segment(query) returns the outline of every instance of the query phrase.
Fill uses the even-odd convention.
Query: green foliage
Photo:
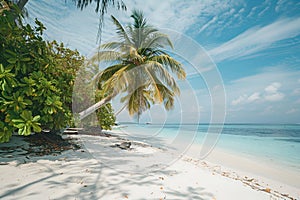
[[[103,129],[107,130],[111,130],[112,125],[114,125],[116,120],[116,117],[114,116],[112,107],[110,103],[108,103],[98,109],[96,112],[98,123],[101,127]],[[103,90],[98,89],[96,92],[95,100],[98,102],[99,101],[105,97]]]
[[[29,135],[33,132],[41,132],[42,129],[59,129],[71,124],[72,120],[71,106],[72,104],[72,90],[76,72],[82,64],[84,59],[78,52],[65,48],[63,44],[59,44],[55,41],[51,42],[46,42],[41,36],[46,28],[36,18],[34,27],[28,25],[22,25],[17,9],[5,10],[0,14],[0,142],[7,142],[14,131],[21,135]]]
[[[99,80],[102,85],[105,92],[115,95],[122,93],[126,95],[121,98],[121,102],[125,104],[128,110],[130,115],[137,115],[139,120],[140,114],[155,104],[163,104],[166,110],[170,110],[174,107],[175,97],[181,93],[177,84],[178,79],[184,80],[186,76],[185,71],[181,63],[169,55],[165,49],[174,47],[168,36],[152,26],[147,24],[147,21],[141,11],[134,10],[131,16],[133,23],[129,23],[127,26],[123,26],[113,15],[112,20],[116,28],[116,32],[120,40],[106,43],[100,46],[100,51],[93,56],[91,60],[96,63],[109,63],[113,64],[98,74]]]
[[[105,93],[98,81],[97,77],[94,75],[99,73],[99,67],[96,65],[91,65],[87,64],[85,67],[80,69],[77,74],[77,85],[73,95],[74,102],[73,103],[73,108],[79,112],[91,106],[89,103],[92,102],[97,102],[107,97],[109,93]],[[95,115],[91,115],[81,120],[77,121],[77,125],[82,126],[99,126],[103,129],[107,130],[111,130],[112,127],[115,123],[116,118],[115,118],[111,103],[107,103],[101,107],[96,111]]]
[[[19,129],[18,134],[20,135],[24,135],[26,136],[31,134],[31,130],[35,131],[36,132],[41,132],[41,129],[40,124],[38,121],[40,120],[40,116],[38,115],[34,117],[32,116],[32,112],[27,110],[24,110],[20,115],[21,118],[17,119],[12,119],[13,125],[15,127]]]

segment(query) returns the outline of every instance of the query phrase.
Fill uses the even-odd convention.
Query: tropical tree
[[[108,42],[100,46],[100,51],[93,56],[90,61],[92,63],[109,63],[111,65],[99,73],[96,80],[100,82],[103,86],[104,91],[108,93],[107,97],[103,99],[87,109],[79,113],[80,119],[84,118],[108,102],[120,93],[126,93],[121,99],[121,102],[125,103],[130,115],[138,114],[138,117],[144,111],[150,108],[152,104],[159,103],[163,103],[167,110],[173,108],[175,95],[179,95],[180,91],[175,78],[173,77],[174,73],[178,79],[185,79],[186,75],[181,63],[170,56],[164,48],[173,48],[172,43],[167,35],[160,32],[155,28],[148,24],[142,12],[134,9],[131,16],[133,23],[123,27],[119,21],[113,16],[111,16],[113,22],[116,27],[116,32],[119,38],[119,41]]]

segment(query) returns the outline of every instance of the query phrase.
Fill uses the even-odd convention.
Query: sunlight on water
[[[225,124],[223,130],[216,147],[250,158],[256,158],[263,161],[275,163],[293,169],[300,170],[300,158],[299,154],[300,150],[300,125],[284,125],[244,124]],[[186,140],[200,144],[202,144],[206,136],[209,125],[205,124],[195,125],[197,124],[167,124],[161,125],[157,124],[145,125],[138,125],[130,124],[120,130],[134,137],[143,137],[145,141],[148,139],[155,137],[164,138],[171,142],[177,139],[175,138],[184,136]],[[221,126],[219,125],[211,125],[214,126]]]

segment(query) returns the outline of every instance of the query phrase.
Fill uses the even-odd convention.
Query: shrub
[[[15,10],[4,10],[0,15],[0,115],[0,142],[7,142],[11,136],[13,132],[17,131],[19,135],[29,135],[33,132],[39,132],[43,129],[59,129],[70,123],[72,118],[71,109],[72,86],[75,74],[77,70],[84,60],[77,51],[73,51],[54,41],[50,43],[43,40],[41,36],[46,28],[36,18],[35,22],[36,26],[22,25],[20,16],[16,14],[16,7]]]

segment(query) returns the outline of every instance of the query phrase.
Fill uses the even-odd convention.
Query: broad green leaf
[[[40,124],[32,124],[32,125],[34,132],[41,132],[42,130],[40,126],[38,125]]]
[[[27,110],[24,110],[20,116],[26,121],[28,121],[32,119],[32,112]]]

